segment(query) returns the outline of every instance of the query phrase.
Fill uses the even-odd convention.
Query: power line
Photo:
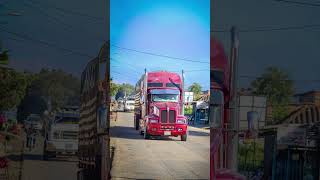
[[[320,24],[310,24],[308,25],[293,26],[279,27],[261,27],[251,28],[243,29],[239,29],[239,32],[247,33],[256,32],[266,32],[281,31],[296,30],[300,30],[313,29],[320,28]],[[213,30],[210,32],[222,33],[226,33],[226,32],[230,33],[230,30],[225,29],[221,29],[219,30]]]
[[[185,70],[185,72],[195,72],[204,71],[208,71],[209,72],[211,70],[207,69],[199,69],[197,70]]]
[[[142,72],[140,72],[136,71],[136,69],[132,67],[135,65],[126,62],[122,62],[117,59],[113,58],[111,58],[109,59],[114,61],[112,62],[117,61],[120,63],[124,63],[130,66],[127,67],[133,71],[138,74],[142,74]],[[111,65],[111,60],[110,63]]]
[[[64,30],[71,32],[72,34],[77,31],[79,30],[79,29],[71,25],[60,20],[60,18],[58,18],[46,12],[48,11],[44,10],[40,7],[39,7],[31,1],[30,0],[27,4],[25,1],[22,1],[22,3],[30,8],[37,10],[38,12],[46,17],[50,20],[56,22],[54,23],[62,24],[64,26]],[[97,40],[101,41],[105,41],[105,39],[101,37],[95,36],[94,38]]]
[[[50,20],[55,22],[56,23],[61,24],[66,27],[70,29],[67,29],[72,31],[72,26],[68,25],[70,24],[65,23],[58,18],[50,15],[51,14],[49,14],[44,10],[38,7],[31,2],[33,1],[29,1],[30,2],[26,3],[27,1],[22,1],[22,2],[24,5],[29,7],[30,8],[35,9],[41,14],[50,19]]]
[[[46,7],[57,10],[66,14],[70,14],[74,15],[81,16],[97,20],[101,21],[105,21],[105,19],[104,18],[95,16],[81,12],[72,10],[59,7],[52,4],[47,4]],[[35,2],[39,4],[42,4],[38,1],[33,0],[33,1],[30,2]]]
[[[72,54],[74,54],[85,57],[89,58],[93,58],[95,57],[81,52],[75,51],[71,49],[65,48],[49,42],[42,40],[35,39],[25,34],[14,32],[8,30],[3,28],[0,25],[0,30],[7,33],[23,39],[38,43],[39,44],[49,47],[52,47],[57,49],[58,50],[69,52]]]
[[[140,73],[132,69],[128,69],[132,71],[131,72],[135,74],[135,75],[139,75],[138,76],[142,74],[143,73]],[[118,66],[110,66],[114,69],[118,68],[122,68],[124,67]],[[122,74],[127,74],[130,72],[125,71],[127,72],[123,72]]]
[[[164,61],[169,61],[172,65],[181,66],[180,62],[172,61],[169,60],[171,59],[164,59]],[[153,67],[156,68],[162,69],[163,68],[157,67]],[[133,51],[126,51],[130,53],[131,52]],[[122,53],[118,53],[116,54],[120,54]],[[111,47],[112,47],[112,46],[111,45]]]
[[[125,79],[123,80],[134,81],[138,81],[139,78],[135,78],[126,74],[115,71],[111,71],[110,74],[111,77],[112,75],[113,79],[117,80],[121,80]]]
[[[279,81],[290,81],[305,82],[320,82],[320,80],[312,79],[314,80],[310,79],[291,79],[293,80],[289,79],[279,79]],[[262,77],[257,76],[253,76],[241,75],[240,78],[247,79],[262,79]]]
[[[285,3],[299,5],[303,6],[316,7],[320,7],[320,4],[307,2],[296,1],[288,0],[273,0],[273,1]]]
[[[210,62],[206,62],[194,60],[191,60],[189,59],[176,57],[165,55],[149,52],[137,50],[129,48],[122,47],[112,44],[110,44],[110,45],[119,49],[128,50],[126,51],[131,51],[143,54],[147,54],[148,55],[161,57],[171,59],[183,61],[198,63],[201,63],[210,64]]]

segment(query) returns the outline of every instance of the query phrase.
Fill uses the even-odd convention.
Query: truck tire
[[[145,128],[144,135],[144,139],[150,139],[150,135],[148,134],[146,129]]]
[[[186,141],[187,139],[187,134],[183,135],[181,135],[181,141]]]
[[[139,116],[137,115],[135,115],[135,129],[138,130],[139,130]]]

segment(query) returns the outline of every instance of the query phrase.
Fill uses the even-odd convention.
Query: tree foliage
[[[194,93],[195,100],[196,98],[197,100],[200,96],[202,92],[202,88],[200,84],[198,83],[194,83],[190,86],[189,86],[188,90]]]
[[[287,116],[288,114],[288,105],[292,96],[294,92],[293,86],[293,82],[289,79],[289,77],[287,73],[275,67],[268,67],[265,73],[263,73],[261,77],[254,80],[251,84],[251,85],[253,89],[253,93],[256,95],[263,95],[267,97],[268,103],[272,108],[272,114],[273,120],[277,121],[281,120]]]
[[[110,96],[112,97],[116,95],[118,91],[119,87],[119,85],[115,83],[111,80],[110,83]]]
[[[16,71],[3,68],[0,68],[0,80],[1,78],[0,85],[0,112],[3,111],[9,110],[13,108],[20,103],[26,92],[26,89],[29,83],[29,80],[27,74],[23,73],[16,72]]]
[[[43,69],[38,73],[33,75],[33,80],[31,84],[28,89],[28,91],[18,109],[18,120],[23,120],[27,115],[31,113],[40,114],[49,107],[47,107],[48,100],[51,100],[52,110],[56,110],[64,106],[69,105],[80,105],[80,80],[76,77],[61,70],[55,70]]]
[[[124,84],[118,85],[118,92],[117,90],[116,96],[115,98],[117,99],[121,97],[124,97],[125,95],[129,96],[130,95],[134,92],[134,86],[130,84],[126,83],[122,83]]]
[[[5,65],[7,65],[9,60],[9,57],[8,50],[6,50],[0,53],[0,64]]]

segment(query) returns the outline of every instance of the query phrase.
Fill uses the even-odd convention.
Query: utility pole
[[[239,44],[238,33],[237,28],[233,26],[231,29],[231,45],[230,66],[230,79],[231,101],[230,105],[231,111],[230,118],[231,116],[230,123],[228,129],[231,130],[228,134],[227,151],[227,167],[235,171],[237,171],[238,160],[237,157],[238,149],[238,145],[239,141],[238,140],[239,120],[239,100],[237,92],[238,86],[238,52]]]
[[[182,85],[181,86],[182,90],[181,94],[182,92],[182,114],[183,116],[185,112],[184,111],[184,102],[185,104],[184,99],[185,101],[184,96],[185,98],[184,91],[184,72],[182,69]]]

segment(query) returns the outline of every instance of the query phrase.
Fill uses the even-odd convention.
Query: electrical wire
[[[66,14],[70,14],[80,16],[89,18],[100,21],[105,21],[105,19],[104,18],[95,16],[81,12],[73,10],[63,8],[53,5],[54,4],[49,4],[47,3],[46,7],[48,7],[48,8],[57,10]],[[31,2],[41,4],[41,2],[39,1],[31,0],[33,1],[29,0]]]
[[[71,53],[71,54],[75,54],[81,56],[94,59],[94,56],[89,55],[85,53],[80,52],[57,45],[43,40],[39,40],[31,37],[25,34],[15,32],[7,30],[7,29],[1,27],[0,25],[0,31],[2,31],[15,36],[25,40],[27,40],[43,45],[48,47],[52,47],[58,50],[59,50]]]
[[[296,81],[300,82],[298,81],[305,82],[320,82],[320,80],[315,79],[311,80],[313,79],[291,79],[293,80],[289,79],[279,79],[279,81],[293,81],[298,82]],[[261,78],[259,79],[263,78],[258,76],[253,76],[241,75],[240,78],[247,79],[258,79]]]
[[[316,7],[320,7],[320,4],[316,3],[304,2],[300,1],[284,0],[272,0],[272,1],[285,3],[290,4],[300,5],[303,6]]]
[[[126,51],[131,51],[143,54],[147,54],[148,55],[161,57],[171,59],[183,61],[189,62],[200,63],[210,64],[210,62],[206,62],[194,60],[183,58],[176,57],[165,55],[155,53],[144,51],[142,51],[134,49],[122,47],[112,44],[110,44],[110,45],[119,49],[128,50]]]
[[[258,27],[250,29],[251,28],[243,29],[239,29],[238,33],[239,32],[247,33],[258,32],[267,32],[280,31],[297,30],[315,29],[316,29],[320,28],[320,24],[308,24],[306,25],[289,26],[281,27]],[[224,33],[228,32],[229,33],[232,31],[225,29],[220,29],[218,30],[213,30],[210,32]]]
[[[35,10],[46,17],[51,21],[57,24],[59,24],[63,25],[65,31],[71,32],[73,34],[79,30],[78,28],[74,27],[74,26],[64,22],[60,20],[60,18],[54,16],[48,13],[47,12],[49,11],[42,9],[44,8],[38,7],[40,6],[36,4],[29,0],[27,4],[26,1],[22,1],[22,3],[26,6]],[[99,41],[106,41],[106,39],[102,37],[96,36],[94,38]]]
[[[51,15],[44,10],[31,3],[31,1],[21,1],[23,5],[35,10],[36,10],[41,14],[49,19],[49,20],[59,24],[61,24],[65,27],[64,29],[68,31],[73,31],[72,26],[70,26],[70,24],[65,23],[58,18]]]

